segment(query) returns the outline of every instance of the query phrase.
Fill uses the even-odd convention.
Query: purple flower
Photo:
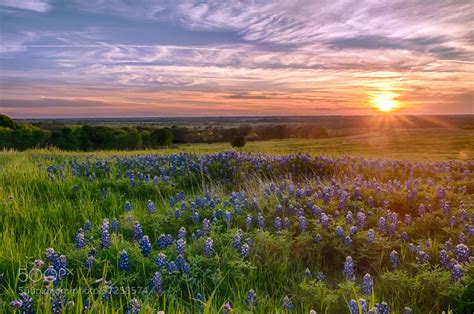
[[[373,284],[373,280],[370,274],[366,273],[363,278],[362,289],[363,294],[367,295],[371,295],[372,294]]]
[[[153,292],[159,295],[161,295],[163,292],[162,281],[162,277],[160,272],[155,272],[155,273],[149,285],[149,289]]]
[[[265,228],[265,220],[262,214],[260,212],[257,217],[257,222],[258,228],[263,229]]]
[[[353,261],[351,256],[347,256],[344,264],[344,268],[343,271],[345,276],[347,280],[355,280],[355,276],[354,267]]]
[[[76,235],[74,239],[75,241],[75,245],[77,249],[81,249],[85,248],[86,244],[86,240],[84,232],[82,228],[80,229],[79,229],[77,234]]]
[[[286,310],[288,311],[292,310],[293,306],[293,304],[291,300],[290,300],[288,296],[285,296],[282,301],[282,307]]]
[[[325,213],[321,213],[321,216],[320,221],[322,225],[323,229],[327,230],[329,226],[329,218]]]
[[[127,211],[131,211],[132,209],[132,204],[128,201],[126,201],[124,206],[124,210]]]
[[[456,258],[459,263],[467,262],[469,259],[469,252],[468,247],[464,244],[461,243],[461,244],[456,245],[454,252],[455,252]]]
[[[149,255],[151,251],[151,244],[148,236],[146,235],[141,239],[139,240],[139,244],[141,251],[141,252],[145,257]]]
[[[246,305],[250,307],[253,307],[257,306],[257,296],[256,292],[252,289],[247,292],[247,296],[245,301]]]
[[[348,304],[349,309],[351,313],[352,314],[359,314],[359,307],[357,301],[353,299],[351,299]]]
[[[373,229],[369,229],[368,231],[368,235],[367,240],[368,244],[372,244],[375,239],[375,231]]]
[[[250,246],[246,243],[244,243],[241,247],[240,251],[240,255],[244,258],[248,257],[250,250]]]
[[[277,216],[275,219],[274,226],[275,230],[277,233],[281,231],[282,226],[282,222],[281,218]]]
[[[152,202],[154,201],[148,200],[147,205],[147,211],[151,214],[156,213],[156,208],[154,203]]]
[[[303,216],[299,216],[298,219],[298,226],[301,232],[305,232],[307,229],[308,225],[305,217]]]
[[[128,253],[124,250],[120,253],[118,263],[118,269],[122,271],[129,271],[129,258]]]
[[[243,233],[241,229],[237,229],[237,231],[233,238],[232,243],[233,247],[236,249],[240,249],[241,245],[242,237],[243,237]]]
[[[127,310],[127,314],[138,314],[141,310],[141,306],[138,300],[134,298],[130,300],[128,309]]]
[[[457,263],[455,263],[451,268],[451,277],[453,282],[458,282],[461,277],[463,276],[464,272],[463,266],[461,264]]]
[[[320,242],[323,240],[323,236],[322,238],[321,234],[318,233],[315,237],[315,241],[319,243]]]
[[[344,231],[342,227],[338,225],[339,226],[336,226],[335,232],[336,236],[342,239],[343,237],[344,239]]]
[[[139,241],[143,236],[143,232],[140,224],[137,220],[134,224],[133,231],[133,236],[134,240]]]
[[[228,314],[229,312],[232,308],[230,302],[226,302],[228,303],[225,303],[222,310],[222,314]]]
[[[158,269],[165,268],[167,265],[167,259],[165,254],[161,252],[156,256],[155,263]]]
[[[211,257],[214,256],[214,252],[213,241],[210,237],[205,241],[204,251],[204,255],[207,257]]]
[[[178,255],[181,254],[183,255],[185,251],[186,245],[186,241],[183,239],[178,239],[176,242],[176,251]]]
[[[392,252],[390,254],[390,260],[391,262],[394,267],[398,267],[400,264],[399,256],[397,251],[396,250],[392,250]]]

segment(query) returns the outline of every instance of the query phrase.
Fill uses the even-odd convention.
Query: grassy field
[[[471,256],[474,242],[469,226],[473,218],[474,166],[466,160],[474,157],[474,131],[443,129],[381,131],[348,137],[324,139],[250,142],[240,151],[278,155],[298,152],[335,157],[313,161],[294,157],[250,159],[244,156],[230,154],[199,160],[187,156],[169,155],[181,152],[214,153],[232,149],[229,144],[207,144],[183,145],[178,148],[152,151],[78,153],[49,150],[0,153],[0,273],[5,275],[2,283],[0,277],[0,312],[12,312],[11,301],[17,299],[20,292],[49,287],[51,293],[32,295],[37,313],[60,309],[79,313],[90,300],[93,312],[122,313],[129,309],[131,300],[136,298],[145,314],[161,309],[169,313],[203,312],[208,313],[223,312],[226,302],[238,313],[284,313],[285,295],[291,300],[294,313],[308,313],[311,308],[323,313],[349,313],[348,303],[363,297],[369,309],[385,300],[393,313],[401,313],[405,306],[412,308],[414,313],[439,313],[443,310],[465,313],[474,307],[474,268],[454,251],[462,232]],[[58,263],[58,258],[48,261],[44,252],[49,246],[66,256],[71,274],[55,283],[23,279],[21,273]],[[192,272],[161,269],[155,266],[155,257],[162,251],[169,260],[179,260],[177,234],[182,226],[187,230],[184,257]],[[457,258],[465,276],[452,282],[450,269],[438,257],[450,237],[453,247],[446,252],[450,258]],[[152,254],[146,257],[139,241],[133,240],[134,221],[139,221],[144,234],[151,236]],[[232,245],[238,228],[243,230],[243,239],[252,238],[248,257]],[[379,229],[379,217],[392,217],[395,212],[400,221],[393,232]],[[103,248],[105,218],[118,223],[117,230],[110,231],[110,245]],[[145,291],[157,269],[161,272],[163,291]],[[93,227],[85,232],[87,243],[85,248],[78,248],[75,238],[88,219]],[[344,278],[343,268],[349,254],[355,262],[355,280]],[[365,273],[370,273],[374,281],[373,293],[364,294],[361,285]],[[161,233],[175,237],[170,247],[158,248],[155,244]],[[129,254],[129,271],[119,270],[119,256],[124,249]],[[448,168],[443,164],[424,164],[418,168],[411,161],[443,161],[460,160]],[[278,232],[275,221],[279,216],[289,218],[292,227]],[[204,218],[212,221],[210,231],[200,238],[191,235],[200,231]],[[246,304],[247,293],[251,288],[257,292],[258,307]],[[353,244],[348,245],[333,234],[339,224]],[[400,254],[401,268],[392,267],[389,256],[394,249]],[[92,269],[83,267],[93,247],[97,248]],[[353,160],[348,163],[342,156],[364,156],[385,161]],[[322,213],[316,214],[311,203],[321,209],[330,219],[329,228],[324,227]],[[92,289],[97,288],[100,293],[70,292],[77,287]],[[370,246],[366,241],[370,229],[376,230],[376,239]],[[312,193],[300,197],[291,189],[292,185]],[[206,255],[206,240],[213,239],[213,254]],[[272,182],[281,187],[281,195],[268,189]],[[361,212],[368,218],[364,226],[356,223]],[[111,286],[126,288],[115,295],[109,294]],[[420,262],[420,250],[430,256],[429,262]],[[60,288],[67,297],[67,303],[57,297]],[[34,261],[41,259],[47,264],[35,269]],[[132,211],[123,210],[127,200],[133,205]],[[288,205],[304,208],[297,215]],[[431,209],[420,215],[420,203]],[[247,215],[253,216],[253,226],[248,228]],[[445,203],[449,204],[450,215],[443,214]],[[410,241],[401,241],[400,236],[405,231]],[[354,215],[354,222],[347,223],[348,212]],[[352,234],[349,227],[358,225],[360,230]],[[403,159],[404,163],[390,163],[389,159]],[[148,200],[153,201],[155,212],[150,211]],[[409,214],[414,223],[402,222]],[[410,243],[421,247],[415,254]],[[260,215],[265,222],[264,227],[257,223]],[[139,157],[145,154],[156,154],[161,157]],[[329,201],[325,200],[324,191],[330,191]],[[199,215],[199,222],[192,220],[196,211]],[[277,212],[278,205],[283,205],[284,213]],[[318,234],[323,236],[320,243],[314,240]],[[149,181],[139,173],[152,175]],[[97,282],[100,277],[112,283]],[[319,273],[324,273],[326,280],[320,280]],[[81,169],[81,174],[74,173],[73,169]],[[180,218],[175,210],[181,207]],[[182,191],[185,199],[177,197]],[[133,179],[126,172],[133,171]],[[440,185],[444,194],[440,197]]]

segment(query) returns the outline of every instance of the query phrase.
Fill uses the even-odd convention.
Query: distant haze
[[[208,1],[92,0],[84,1],[24,0],[0,0],[0,112],[18,118],[97,117],[255,116],[310,115],[360,115],[377,113],[382,107],[395,114],[474,114],[474,34],[472,30],[474,13],[472,1],[393,1],[389,0],[371,1]]]

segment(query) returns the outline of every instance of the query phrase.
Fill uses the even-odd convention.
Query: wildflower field
[[[278,155],[228,151],[208,153],[116,153],[80,154],[51,151],[33,151],[25,153],[0,152],[0,313],[52,313],[155,313],[160,310],[170,313],[359,313],[471,313],[474,309],[474,160],[422,161],[343,156],[332,157],[300,154]]]

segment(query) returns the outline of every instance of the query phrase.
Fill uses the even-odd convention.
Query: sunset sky
[[[392,1],[377,0],[365,1],[313,0],[299,1],[186,1],[78,0],[57,1],[41,0],[0,0],[0,112],[15,117],[111,117],[191,116],[363,114],[378,113],[381,109],[400,114],[474,114],[474,6],[472,1],[430,1],[426,0]]]

